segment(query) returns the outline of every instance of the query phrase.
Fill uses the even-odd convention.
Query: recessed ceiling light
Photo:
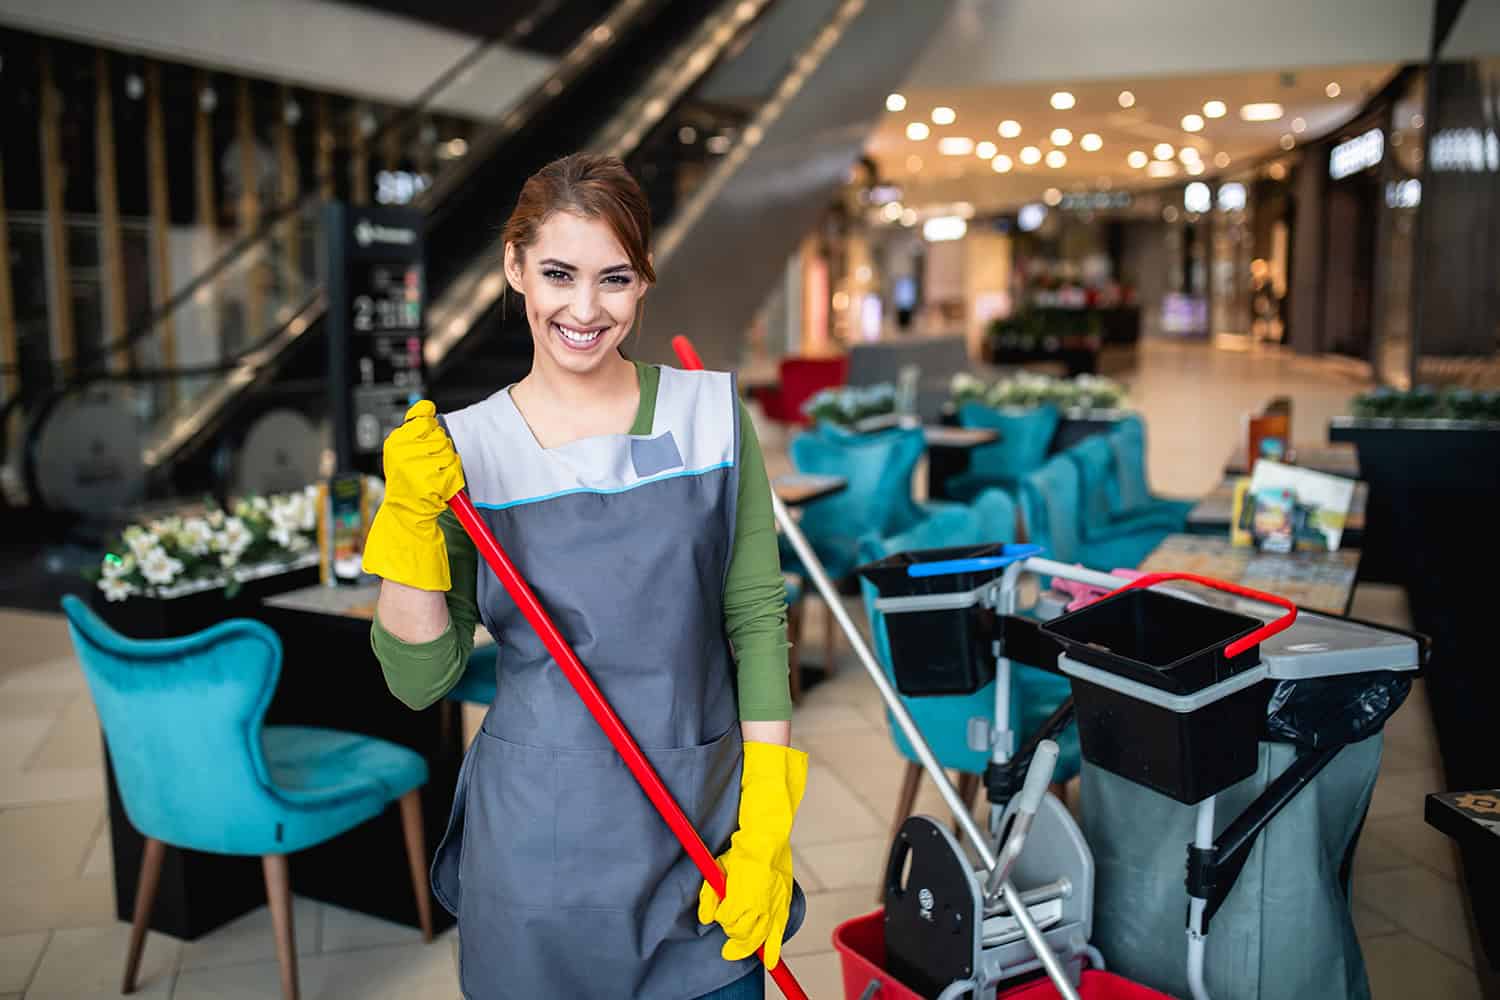
[[[1135,94],[1128,90],[1123,90],[1118,96],[1118,102],[1121,108],[1130,108],[1134,106],[1136,102]]]
[[[1201,157],[1200,153],[1195,147],[1189,146],[1183,146],[1178,153],[1178,158],[1185,164],[1200,161]]]
[[[1046,189],[1043,195],[1043,200],[1046,205],[1054,207],[1060,204],[1062,197],[1062,192],[1058,189],[1054,187]]]
[[[1330,82],[1325,88],[1326,95],[1330,98],[1337,98],[1342,93],[1341,86],[1336,82]]]
[[[1139,169],[1145,167],[1149,159],[1145,151],[1135,150],[1128,155],[1127,160],[1128,164],[1133,168]]]
[[[1067,110],[1073,108],[1076,103],[1075,97],[1072,93],[1065,91],[1060,91],[1052,94],[1050,100],[1051,107],[1057,110]]]
[[[1055,149],[1048,152],[1045,159],[1047,166],[1054,169],[1058,169],[1064,166],[1067,162],[1066,154],[1059,150]]]
[[[1206,118],[1213,119],[1223,118],[1227,113],[1227,107],[1224,101],[1218,100],[1209,100],[1203,106],[1203,114]]]
[[[1275,102],[1250,103],[1242,106],[1239,113],[1242,120],[1249,122],[1256,122],[1275,121],[1283,117],[1284,111],[1281,105]]]
[[[1214,162],[1217,167],[1222,168],[1228,167],[1232,161],[1230,155],[1226,152],[1217,152],[1214,158]]]
[[[1168,161],[1172,159],[1177,152],[1172,145],[1167,143],[1159,143],[1153,149],[1153,155],[1159,161]]]
[[[1171,223],[1176,221],[1179,215],[1178,211],[1175,206],[1168,205],[1163,208],[1162,214],[1164,221]]]
[[[1293,133],[1299,134],[1306,130],[1307,126],[1305,119],[1299,116],[1293,119],[1290,124]]]
[[[909,140],[916,141],[921,141],[927,139],[930,134],[930,130],[927,124],[922,122],[910,122],[906,128],[906,135]]]
[[[906,97],[899,93],[892,93],[886,97],[886,107],[889,112],[899,112],[905,109],[907,105]]]
[[[1021,133],[1021,127],[1019,123],[1014,120],[1003,120],[998,127],[998,134],[1004,138],[1017,138]]]
[[[931,115],[931,119],[934,124],[943,125],[949,125],[954,123],[956,119],[956,113],[951,107],[943,106],[938,106],[933,108]]]
[[[1181,120],[1181,126],[1185,131],[1192,132],[1196,132],[1200,131],[1204,128],[1205,124],[1204,118],[1200,115],[1196,114],[1187,114]]]
[[[909,172],[920,172],[923,166],[923,162],[920,156],[912,155],[906,159],[906,167]]]
[[[882,214],[885,219],[890,222],[895,222],[899,220],[904,210],[902,205],[898,202],[891,202],[883,207]]]
[[[900,221],[903,226],[909,228],[915,225],[918,219],[918,214],[914,209],[908,208],[901,213]]]
[[[1055,128],[1050,134],[1050,140],[1053,145],[1061,147],[1069,145],[1072,141],[1073,137],[1072,132],[1065,128]]]
[[[1012,159],[1008,155],[1000,154],[995,157],[991,162],[992,169],[998,173],[1007,173],[1011,171],[1014,165]]]
[[[981,141],[975,147],[975,154],[980,158],[988,160],[993,158],[996,154],[999,148],[992,142],[988,141]]]
[[[1425,124],[1425,118],[1420,114],[1413,114],[1410,120],[1410,126],[1414,129],[1422,129]]]
[[[1026,146],[1020,152],[1019,157],[1022,163],[1028,165],[1034,165],[1042,160],[1041,153],[1037,146]]]
[[[1286,167],[1281,163],[1277,162],[1270,165],[1268,169],[1268,173],[1270,177],[1277,180],[1281,180],[1285,178],[1287,173]]]
[[[1147,171],[1150,176],[1159,178],[1176,176],[1177,168],[1176,164],[1170,161],[1159,161],[1151,162],[1147,167]]]
[[[939,140],[938,147],[941,154],[947,156],[967,156],[974,152],[974,143],[971,138],[960,136],[946,136]]]
[[[1188,173],[1195,176],[1200,175],[1205,171],[1205,166],[1201,161],[1195,160],[1185,165],[1185,168]]]
[[[1095,133],[1087,133],[1080,138],[1080,147],[1086,151],[1095,152],[1102,148],[1103,143],[1101,137]]]
[[[1295,147],[1295,139],[1290,133],[1281,135],[1280,142],[1281,149],[1290,150]]]

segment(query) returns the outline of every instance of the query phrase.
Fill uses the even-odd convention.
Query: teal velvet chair
[[[1117,470],[1117,494],[1113,499],[1112,512],[1117,516],[1130,517],[1148,513],[1185,526],[1188,514],[1194,505],[1193,501],[1157,497],[1150,492],[1146,455],[1146,432],[1144,423],[1137,414],[1123,418],[1107,438],[1114,451]]]
[[[970,452],[970,465],[968,470],[950,478],[945,485],[948,494],[966,501],[991,488],[1000,488],[1016,496],[1021,478],[1043,464],[1060,419],[1058,410],[1049,404],[1022,410],[1002,410],[969,401],[958,408],[958,419],[961,426],[999,431],[1000,439],[994,443],[977,447]]]
[[[497,687],[496,669],[499,649],[498,644],[491,643],[472,649],[464,672],[455,686],[446,697],[452,701],[490,705],[494,700]]]
[[[967,743],[968,720],[979,717],[993,723],[995,703],[994,681],[967,695],[901,698],[942,767],[960,772],[959,790],[966,802],[972,802],[990,756],[987,751],[973,749]],[[901,551],[1015,540],[1015,509],[1004,491],[994,490],[982,494],[973,507],[945,508],[907,533],[886,538],[867,536],[860,544],[861,562],[873,561]],[[1071,692],[1068,680],[1026,665],[1014,664],[1011,673],[1011,727],[1019,743],[1028,733],[1035,731]],[[913,810],[922,772],[916,753],[888,712],[887,719],[893,743],[908,765],[892,826],[893,833]],[[874,607],[878,593],[869,581],[860,580],[873,641],[873,651],[887,675],[894,679],[884,615]],[[1070,727],[1058,738],[1063,751],[1057,767],[1055,781],[1064,782],[1079,772],[1081,761],[1075,727]]]
[[[281,643],[273,630],[261,623],[237,618],[181,638],[141,641],[115,633],[77,597],[69,595],[62,602],[72,640],[100,720],[126,815],[146,840],[122,991],[132,993],[166,847],[222,854],[261,857],[281,968],[283,996],[295,998],[298,992],[287,855],[329,840],[382,813],[393,802],[400,802],[408,863],[424,939],[432,939],[430,896],[419,789],[429,777],[424,759],[409,749],[367,736],[310,727],[262,725],[281,667]]]
[[[1029,541],[1041,545],[1051,558],[1104,571],[1116,568],[1134,568],[1158,545],[1162,536],[1159,532],[1144,532],[1088,542],[1082,535],[1083,488],[1077,465],[1066,453],[1055,455],[1039,469],[1023,478],[1020,498]]]
[[[1153,534],[1158,541],[1185,528],[1187,511],[1173,507],[1152,505],[1132,513],[1124,513],[1119,502],[1119,469],[1114,445],[1107,435],[1094,435],[1080,440],[1063,453],[1074,462],[1078,469],[1082,494],[1081,505],[1081,534],[1085,543],[1105,542],[1136,534]]]

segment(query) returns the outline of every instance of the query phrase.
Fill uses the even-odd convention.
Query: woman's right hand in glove
[[[367,535],[363,555],[363,568],[367,572],[420,590],[445,592],[452,587],[446,547],[438,521],[449,500],[466,485],[459,457],[448,434],[437,419],[434,403],[423,399],[409,408],[403,424],[391,432],[384,444],[385,495]]]

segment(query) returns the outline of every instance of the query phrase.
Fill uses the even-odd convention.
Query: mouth
[[[573,350],[588,351],[595,347],[602,339],[603,334],[607,331],[608,326],[576,327],[553,322],[550,327],[564,345]]]

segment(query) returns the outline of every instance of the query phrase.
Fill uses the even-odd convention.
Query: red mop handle
[[[1149,587],[1157,583],[1178,580],[1193,582],[1214,589],[1285,608],[1286,613],[1276,620],[1266,623],[1256,630],[1226,646],[1225,655],[1232,658],[1247,649],[1291,626],[1297,618],[1298,610],[1295,604],[1286,598],[1225,581],[1195,574],[1175,572],[1146,573],[1105,596],[1110,597],[1129,590]]]
[[[477,548],[523,614],[652,803],[708,883],[722,900],[726,890],[725,877],[706,845],[624,725],[478,513],[467,493],[460,491],[448,503]],[[805,994],[783,960],[770,974],[787,1000],[808,1000]]]

